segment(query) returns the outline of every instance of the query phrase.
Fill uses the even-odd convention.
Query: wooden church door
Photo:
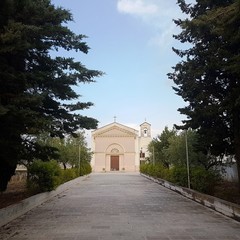
[[[111,169],[110,167],[111,171],[119,171],[119,156],[111,156],[111,167],[110,165]]]

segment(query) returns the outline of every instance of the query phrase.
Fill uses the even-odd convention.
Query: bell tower
[[[145,138],[143,137],[148,138],[146,137],[151,138],[151,124],[150,124],[145,121],[145,122],[140,125],[141,137],[143,138]]]
[[[139,144],[140,162],[142,161],[144,162],[149,155],[148,148],[149,143],[152,141],[151,134],[151,124],[150,124],[145,121],[145,122],[140,125],[140,129]]]

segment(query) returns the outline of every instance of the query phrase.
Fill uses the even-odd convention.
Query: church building
[[[92,147],[93,155],[91,163],[93,172],[128,171],[127,172],[135,171],[139,171],[140,162],[145,160],[149,155],[147,149],[148,145],[151,141],[151,126],[149,123],[145,122],[140,125],[140,132],[137,130],[121,124],[114,121],[114,122],[98,129],[94,130],[92,133]]]

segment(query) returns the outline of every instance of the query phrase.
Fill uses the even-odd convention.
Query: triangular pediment
[[[103,127],[96,130],[92,133],[92,136],[97,137],[135,137],[138,135],[138,131],[132,128],[116,123],[113,123]]]

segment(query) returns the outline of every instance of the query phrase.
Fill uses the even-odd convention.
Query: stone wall
[[[232,182],[237,182],[238,180],[237,164],[235,163],[231,164],[233,165],[221,167],[217,167],[218,170],[220,170],[222,175],[225,180]]]
[[[12,176],[10,182],[15,182],[22,181],[27,179],[27,170],[25,169],[21,170],[16,170],[15,175]]]

